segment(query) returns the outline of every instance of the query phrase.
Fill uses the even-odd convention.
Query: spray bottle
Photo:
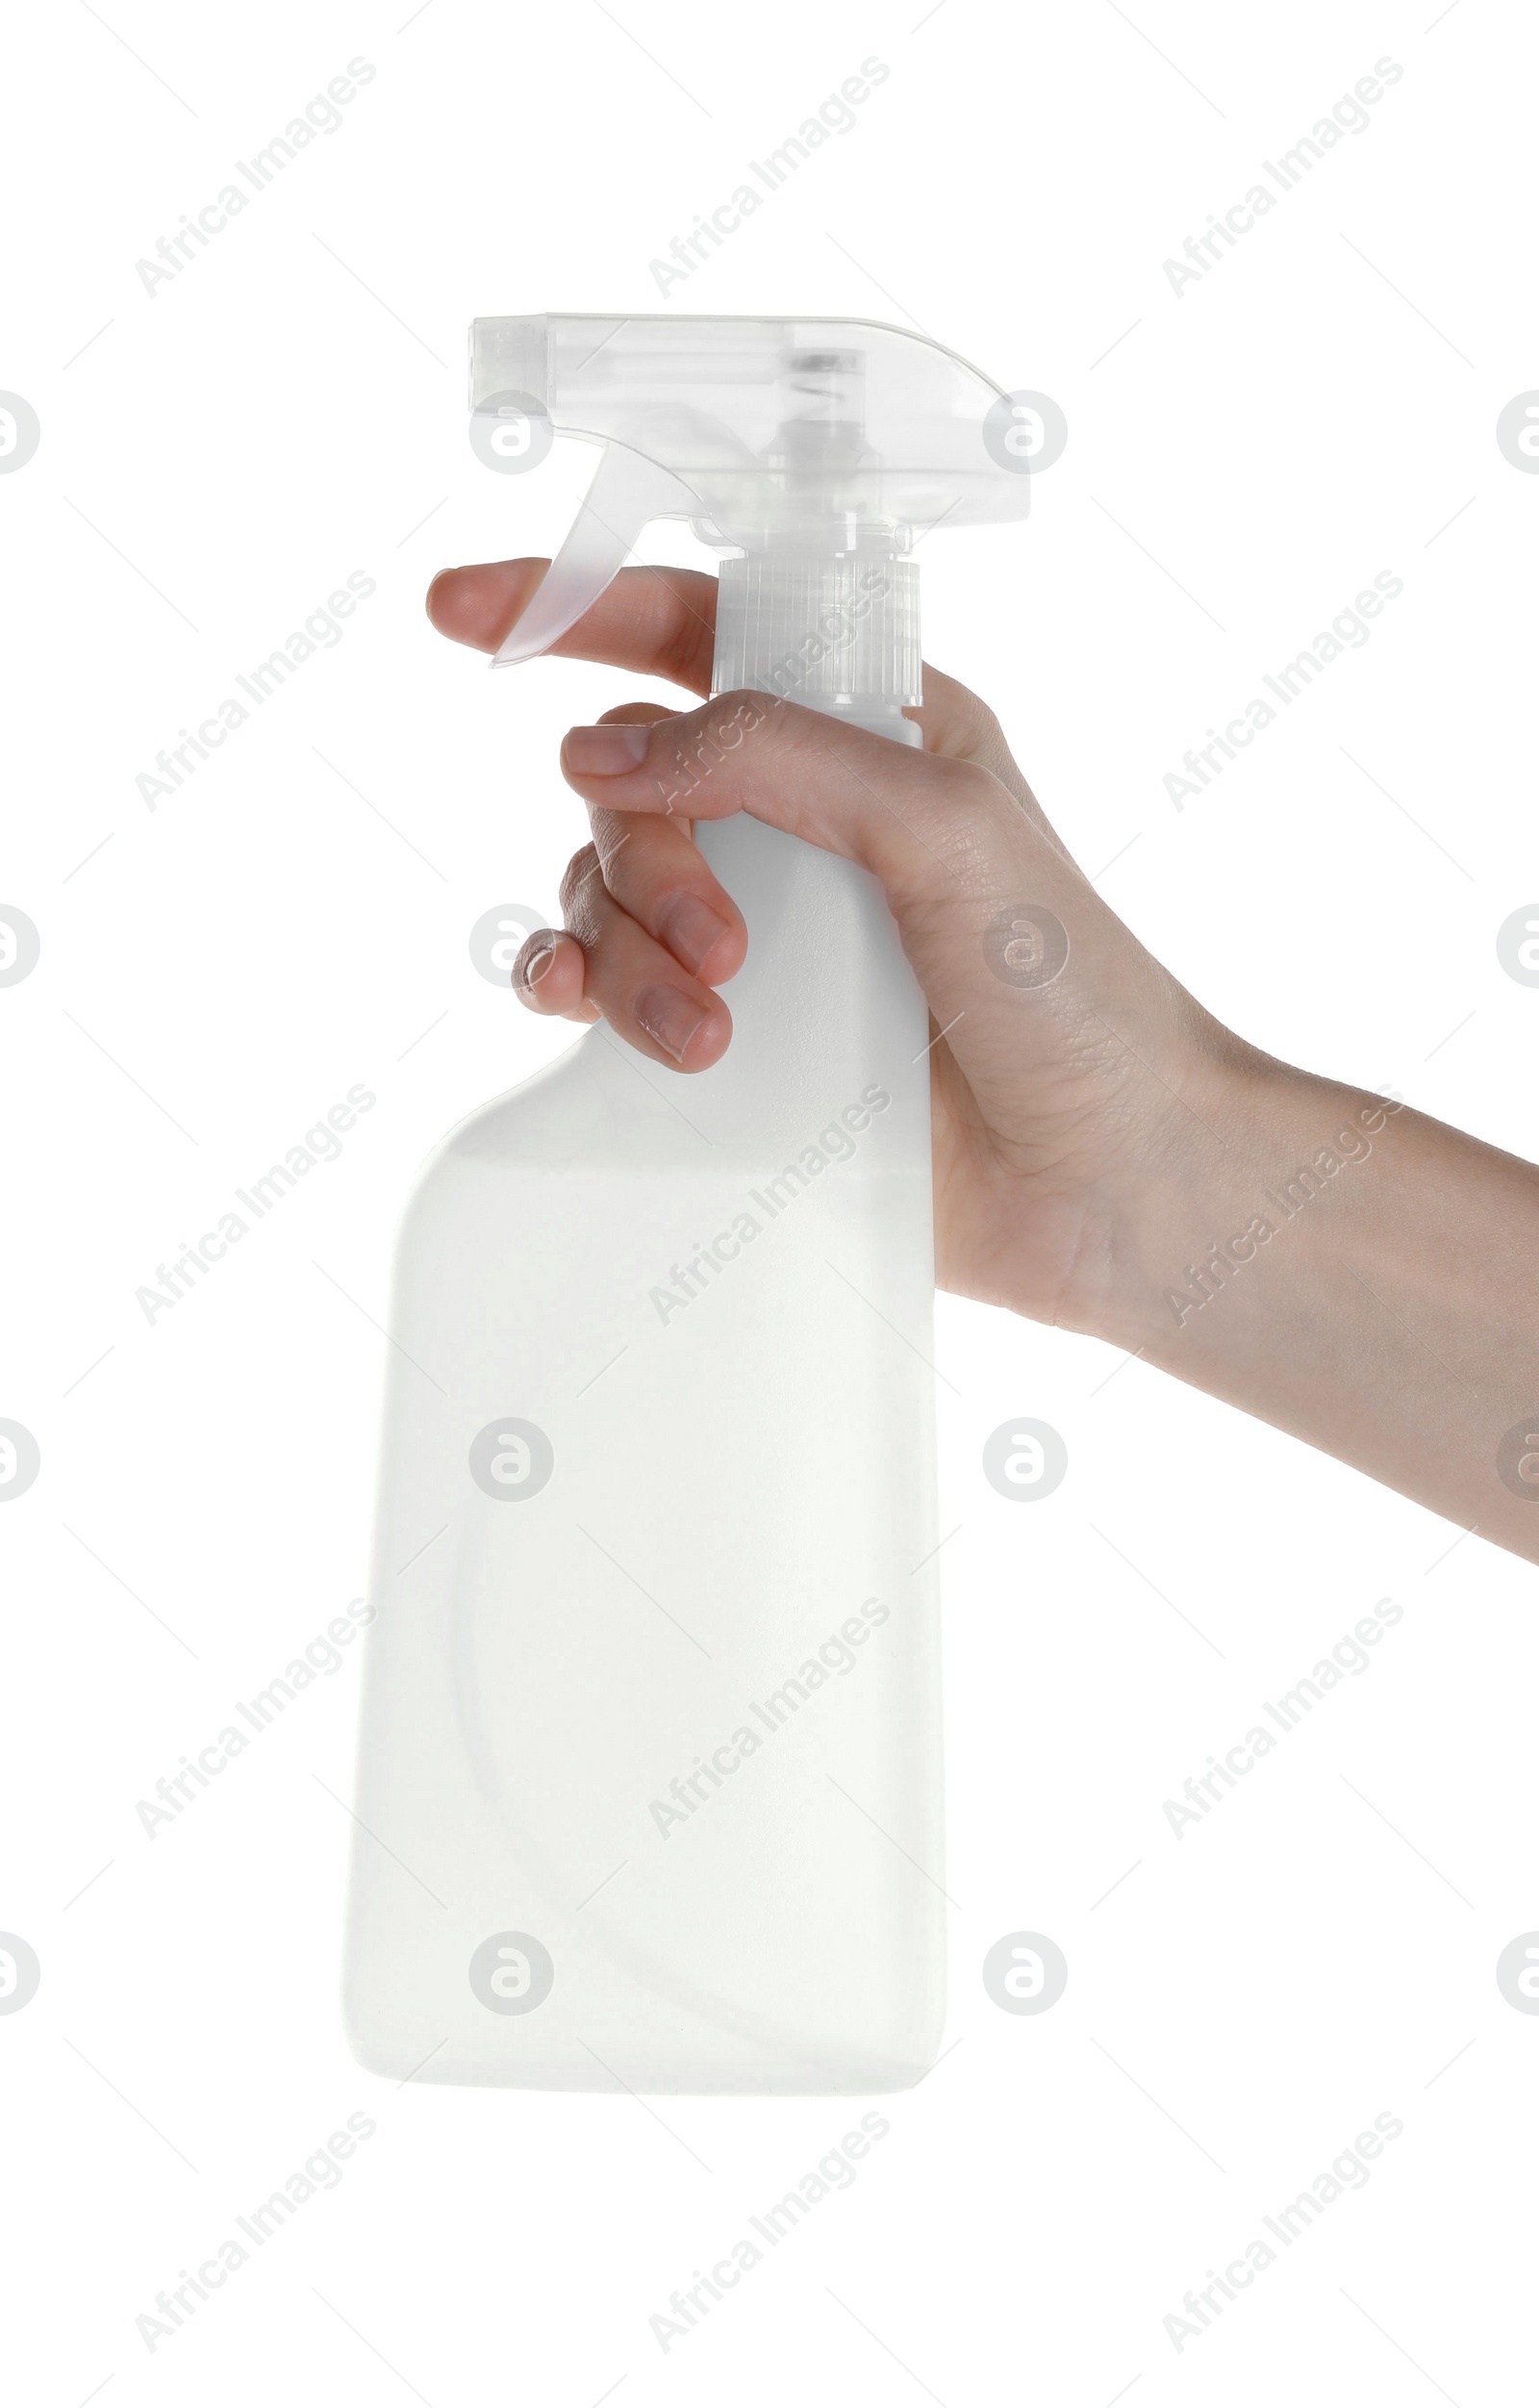
[[[933,2064],[945,2015],[945,1927],[932,1351],[933,1280],[927,1014],[877,884],[861,869],[743,816],[699,826],[701,850],[746,918],[748,956],[729,991],[736,1034],[722,1061],[690,1079],[637,1059],[599,1023],[544,1071],[462,1123],[432,1156],[407,1211],[397,1255],[364,1693],[345,1978],[348,2034],[364,2064],[398,2079],[631,2092],[865,2093],[908,2088]],[[549,317],[475,322],[471,407],[517,444],[571,434],[604,446],[579,520],[497,656],[504,665],[542,653],[594,602],[653,518],[682,517],[721,557],[713,689],[803,704],[913,746],[921,686],[915,545],[930,528],[1024,517],[1029,490],[1011,397],[953,354],[918,335],[857,320]],[[720,753],[682,765],[681,816],[694,777],[718,773]]]

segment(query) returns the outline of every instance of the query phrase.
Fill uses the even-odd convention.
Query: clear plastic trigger
[[[591,608],[625,562],[646,524],[659,517],[699,518],[703,505],[680,480],[649,459],[617,443],[604,449],[591,487],[571,529],[534,596],[493,657],[492,667],[522,663],[544,653]]]

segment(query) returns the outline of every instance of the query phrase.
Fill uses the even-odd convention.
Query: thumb
[[[1092,1065],[1108,1051],[1134,1056],[1120,1028],[1152,1021],[1160,993],[1173,987],[1050,834],[1000,779],[976,762],[920,750],[771,696],[743,691],[653,723],[571,728],[561,749],[564,775],[591,806],[700,822],[744,813],[863,867],[878,878],[939,1029],[995,1127],[1018,1119],[1023,1079],[1034,1083],[1038,1105],[1072,1103]]]

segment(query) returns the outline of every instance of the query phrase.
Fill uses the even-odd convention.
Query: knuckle
[[[577,905],[599,867],[599,857],[596,845],[590,843],[580,849],[570,859],[561,880],[559,897],[564,914],[569,919],[572,910]]]
[[[736,751],[765,729],[778,701],[774,696],[747,689],[736,689],[716,697],[709,710],[707,724],[712,741],[722,750]]]
[[[703,711],[685,717],[677,723],[672,743],[665,750],[659,786],[666,803],[687,802],[690,796],[706,779],[739,755],[764,725],[772,697],[744,690],[729,692],[715,698]]]
[[[914,870],[932,884],[935,862],[945,865],[944,892],[947,902],[958,902],[980,883],[992,887],[1001,875],[1004,859],[1020,845],[1019,818],[1009,795],[997,778],[974,761],[916,753],[909,758],[921,765],[907,816],[930,859]]]
[[[953,804],[977,823],[981,828],[1001,834],[1016,826],[1020,817],[1014,799],[998,778],[991,771],[973,760],[947,763],[946,781]]]
[[[927,663],[924,667],[925,700],[936,705],[945,729],[944,751],[961,757],[975,756],[991,767],[1009,754],[1002,729],[995,711],[972,690]]]
[[[611,808],[590,805],[591,844],[586,849],[609,888],[614,891],[613,865],[633,848],[646,826],[645,820],[636,814],[621,814]]]
[[[1003,824],[1004,808],[1009,799],[997,778],[978,763],[968,759],[936,755],[910,756],[923,763],[920,788],[933,810],[953,824],[960,820],[979,828]]]
[[[968,739],[971,745],[992,759],[1004,749],[1004,738],[1000,723],[994,710],[970,691],[967,696],[967,727]]]
[[[651,569],[630,572],[644,578],[645,604],[654,623],[655,653],[658,673],[677,685],[698,691],[701,669],[710,669],[709,624],[696,605],[695,585],[705,588],[716,584],[690,570]]]

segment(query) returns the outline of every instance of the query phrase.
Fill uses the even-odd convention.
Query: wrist
[[[1249,1367],[1308,1324],[1323,1264],[1351,1250],[1353,1225],[1374,1209],[1380,1165],[1369,1166],[1400,1102],[1299,1071],[1222,1032],[1222,1041],[1184,1091],[1190,1124],[1184,1143],[1168,1147],[1160,1178],[1137,1199],[1108,1327],[1114,1342],[1204,1386],[1227,1364]]]
[[[1189,1357],[1238,1337],[1240,1314],[1212,1312],[1198,1338],[1195,1327],[1208,1307],[1250,1279],[1290,1216],[1289,1198],[1337,1176],[1314,1164],[1325,1152],[1339,1168],[1372,1150],[1372,1130],[1356,1127],[1359,1111],[1382,1128],[1388,1105],[1269,1057],[1216,1023],[1205,1023],[1180,1056],[1151,1076],[1150,1114],[1123,1185],[1106,1203],[1105,1276],[1091,1331],[1108,1342],[1177,1371]]]

